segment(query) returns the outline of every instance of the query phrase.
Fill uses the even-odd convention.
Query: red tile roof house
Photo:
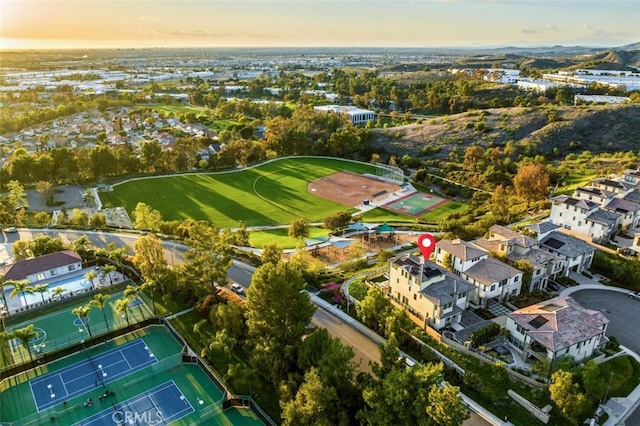
[[[33,287],[38,284],[49,284],[50,289],[56,287],[56,282],[75,276],[83,275],[82,260],[78,254],[71,250],[65,250],[29,259],[23,260],[0,268],[0,274],[2,274],[4,282],[11,281],[19,281],[26,280],[29,282],[29,286]],[[8,297],[13,289],[12,285],[5,285],[4,292],[5,298],[9,311],[18,312],[24,309],[23,303],[24,299],[22,296],[12,298]],[[35,298],[36,304],[42,304],[42,298],[38,293]],[[44,299],[50,298],[53,295],[47,294]]]

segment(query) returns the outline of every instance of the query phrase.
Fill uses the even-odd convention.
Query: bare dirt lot
[[[307,189],[310,193],[322,198],[350,206],[357,206],[363,204],[363,200],[370,200],[375,201],[376,195],[385,190],[390,194],[400,189],[400,186],[360,175],[346,172],[339,172],[313,181],[308,184]]]

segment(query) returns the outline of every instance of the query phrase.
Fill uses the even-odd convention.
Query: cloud
[[[531,34],[554,33],[559,33],[564,31],[553,25],[547,25],[543,27],[522,27],[517,30],[523,34]]]
[[[526,34],[537,34],[540,32],[536,29],[534,28],[520,28],[517,30],[521,33]]]
[[[162,19],[156,16],[141,16],[137,18],[139,19],[138,20],[142,22],[156,22],[161,20]]]
[[[547,25],[546,24],[545,29],[551,32],[562,32],[562,30],[557,27],[553,25]]]

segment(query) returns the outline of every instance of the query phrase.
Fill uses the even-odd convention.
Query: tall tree
[[[91,270],[84,274],[84,278],[90,285],[93,290],[94,287],[94,281],[93,281],[96,277],[97,275],[95,271],[93,270]]]
[[[23,186],[17,181],[13,180],[7,183],[8,192],[8,198],[13,208],[17,210],[21,209],[28,208],[29,204],[27,200],[27,196]]]
[[[39,284],[34,287],[33,288],[33,292],[36,293],[40,293],[42,300],[42,301],[43,306],[45,302],[44,297],[44,293],[48,292],[48,284]]]
[[[123,292],[123,296],[131,301],[134,301],[138,308],[141,314],[143,321],[145,318],[144,313],[142,307],[142,302],[143,301],[139,300],[140,287],[128,285]]]
[[[13,336],[19,340],[24,348],[27,350],[31,361],[33,361],[33,357],[30,345],[29,346],[30,341],[37,337],[37,333],[34,329],[34,324],[30,324],[25,327],[12,331]]]
[[[107,332],[109,331],[109,327],[105,311],[107,304],[108,299],[109,300],[110,296],[106,294],[98,293],[93,296],[93,298],[90,302],[91,304],[101,310],[103,315],[103,319],[106,327]]]
[[[316,309],[305,290],[306,284],[299,269],[288,263],[282,262],[276,265],[266,264],[260,267],[255,272],[246,296],[247,310],[246,314],[249,336],[253,346],[253,359],[255,364],[260,366],[274,385],[278,385],[295,363],[296,353],[308,325]]]
[[[271,242],[267,242],[262,249],[261,260],[263,264],[270,263],[275,265],[281,261],[282,261],[283,249],[277,243]]]
[[[162,215],[159,211],[154,209],[145,203],[139,202],[136,206],[132,213],[134,220],[133,225],[135,229],[142,230],[147,230],[156,232],[160,230],[161,224],[163,220]]]
[[[281,402],[283,426],[316,426],[330,426],[334,424],[329,415],[333,407],[337,400],[337,395],[335,389],[329,386],[325,386],[322,381],[316,368],[312,368],[304,374],[304,381],[298,390],[294,399],[284,403]]]
[[[89,304],[84,306],[79,306],[71,310],[72,314],[76,315],[80,321],[86,328],[90,338],[93,338],[90,326],[89,321],[90,320],[88,316],[92,306],[93,305]]]
[[[558,370],[551,375],[552,380],[549,389],[551,399],[568,420],[575,422],[582,413],[586,407],[587,400],[586,396],[580,389],[578,384],[573,382],[573,375],[570,371]]]
[[[60,300],[62,297],[62,295],[67,289],[63,287],[59,286],[56,286],[52,291],[52,299],[56,297],[56,296],[60,296]]]
[[[218,227],[212,226],[205,222],[196,222],[191,226],[186,243],[190,248],[184,255],[183,276],[196,291],[200,297],[210,294],[215,293],[217,286],[226,283],[228,270],[232,263],[231,253],[232,249],[226,238],[226,234],[221,233]]]
[[[544,165],[539,163],[529,163],[520,167],[514,179],[514,185],[517,195],[523,198],[527,201],[527,208],[531,202],[543,198],[548,195],[548,191],[550,182],[548,171]]]
[[[380,331],[384,330],[386,317],[391,311],[391,306],[389,302],[382,291],[375,286],[368,291],[367,295],[360,303],[356,305],[356,311],[359,319],[366,325],[376,331]]]
[[[122,315],[126,320],[127,326],[130,326],[129,314],[128,313],[130,300],[126,297],[122,297],[116,301],[114,308],[115,312],[119,315]]]
[[[26,308],[28,309],[28,303],[26,298],[26,294],[33,294],[33,288],[29,286],[29,280],[19,280],[17,281],[13,280],[5,282],[5,284],[13,285],[14,288],[10,294],[11,299],[12,298],[20,294],[23,296],[24,303]]]
[[[152,280],[164,273],[168,267],[167,261],[164,256],[164,248],[160,239],[153,235],[143,235],[135,241],[134,248],[135,254],[133,258],[134,263],[145,280]]]
[[[444,424],[448,426],[460,426],[468,416],[468,411],[459,396],[457,388],[443,392],[437,385],[443,381],[442,364],[429,364],[407,368],[402,365],[398,365],[381,378],[371,382],[363,393],[365,405],[359,414],[361,424],[372,425],[420,425],[429,426],[437,424]],[[449,418],[446,413],[452,413]]]

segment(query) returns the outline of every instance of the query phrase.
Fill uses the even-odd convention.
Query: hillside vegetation
[[[606,106],[597,105],[576,107],[501,108],[469,112],[430,119],[421,123],[374,130],[374,144],[385,147],[388,152],[401,156],[407,154],[414,158],[425,157],[447,159],[452,150],[464,151],[468,146],[477,145],[484,147],[512,147],[521,154],[529,156],[542,155],[549,159],[560,159],[571,153],[579,153],[586,150],[595,154],[637,150],[640,145],[640,105]]]

